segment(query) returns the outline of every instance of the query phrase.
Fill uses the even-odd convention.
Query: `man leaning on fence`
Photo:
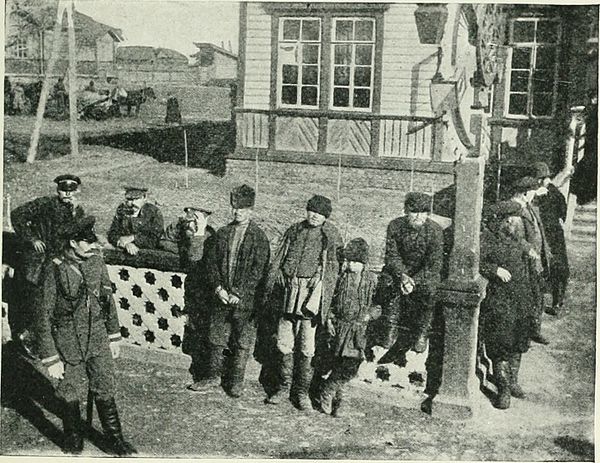
[[[114,246],[123,249],[130,255],[137,255],[140,249],[158,249],[160,239],[164,232],[164,219],[158,207],[147,201],[147,189],[143,187],[131,187],[125,187],[125,201],[118,206],[107,236],[109,242]]]
[[[263,230],[251,219],[255,202],[255,191],[246,184],[233,189],[230,198],[234,221],[218,230],[204,257],[206,273],[205,292],[209,306],[208,347],[208,370],[206,378],[194,383],[189,389],[199,392],[212,389],[221,385],[231,397],[237,398],[242,396],[246,365],[255,343],[256,333],[256,318],[257,305],[263,298],[262,290],[267,273],[270,256],[269,242]],[[231,355],[225,359],[225,350]]]
[[[124,440],[115,400],[115,383],[113,359],[119,356],[120,327],[107,270],[102,257],[95,251],[97,238],[93,230],[95,217],[86,217],[74,221],[61,229],[60,238],[63,249],[47,264],[43,274],[42,289],[42,303],[35,307],[34,329],[38,355],[56,389],[57,394],[63,401],[64,449],[67,453],[78,454],[83,450],[82,424],[80,410],[80,398],[89,389],[93,396],[104,432],[115,455],[131,455],[136,450]]]
[[[13,299],[19,302],[19,307],[11,307],[10,320],[13,334],[17,339],[27,329],[32,317],[31,312],[38,302],[41,295],[41,275],[45,262],[61,251],[62,244],[58,231],[61,226],[67,225],[84,216],[84,211],[78,200],[81,181],[79,177],[69,174],[64,174],[54,178],[57,194],[38,198],[28,202],[14,209],[11,213],[11,221],[16,234],[21,252],[19,261],[15,269],[15,288],[19,295]]]
[[[405,353],[411,349],[418,353],[426,351],[429,332],[434,314],[435,295],[440,279],[443,257],[443,233],[441,227],[428,217],[431,207],[431,197],[425,193],[411,192],[406,195],[404,208],[406,215],[395,219],[388,225],[386,240],[385,265],[381,277],[383,285],[387,281],[390,287],[388,300],[385,309],[389,333],[396,337],[395,342],[387,353],[378,362],[385,363],[392,361],[404,366],[406,362]]]

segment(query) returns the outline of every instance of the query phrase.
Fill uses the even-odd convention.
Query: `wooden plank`
[[[275,145],[279,151],[293,150],[310,153],[311,152],[317,152],[318,148],[319,123],[317,118],[305,118],[283,117],[277,117],[275,127]]]
[[[247,3],[243,2],[240,4],[239,17],[239,28],[238,51],[237,72],[238,82],[236,100],[237,107],[244,107],[244,98],[245,88],[247,84],[246,81],[246,39],[247,17]]]

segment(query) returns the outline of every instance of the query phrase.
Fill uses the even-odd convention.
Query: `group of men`
[[[393,220],[387,228],[385,264],[377,283],[368,272],[368,245],[359,237],[345,245],[336,226],[329,219],[333,207],[329,198],[315,194],[306,204],[306,218],[288,227],[273,256],[267,236],[253,217],[256,195],[252,188],[244,184],[230,192],[233,221],[215,232],[206,224],[210,211],[196,207],[185,207],[185,215],[164,230],[164,220],[157,206],[148,202],[146,188],[126,187],[125,202],[118,207],[107,236],[109,243],[134,257],[144,249],[165,249],[177,252],[187,273],[185,302],[189,320],[185,335],[194,340],[191,347],[193,383],[187,388],[199,393],[221,387],[234,399],[243,395],[246,366],[251,354],[262,364],[259,380],[266,391],[266,403],[277,404],[289,398],[299,410],[317,409],[339,415],[344,384],[356,373],[358,363],[369,356],[369,346],[390,347],[386,360],[402,364],[408,351],[424,352],[430,340],[425,410],[430,413],[431,401],[440,387],[443,350],[441,312],[435,300],[444,258],[443,228],[431,219],[432,197],[413,191],[405,196],[404,215]],[[65,451],[78,454],[82,448],[78,389],[87,374],[104,430],[112,440],[115,454],[126,455],[136,451],[123,437],[114,399],[114,379],[112,359],[118,357],[119,324],[106,270],[93,228],[95,219],[86,215],[78,200],[81,179],[69,174],[56,177],[57,195],[35,199],[11,211],[13,227],[23,246],[17,273],[23,288],[17,336],[31,330],[42,364],[66,404],[64,409]],[[547,312],[556,314],[562,306],[569,271],[561,225],[564,218],[560,193],[549,181],[548,166],[537,165],[537,177],[525,177],[516,183],[513,198],[526,225],[526,238],[530,246],[535,297],[533,342],[547,343],[540,332],[544,277],[553,284],[553,306]],[[381,314],[378,332],[372,333],[370,322]],[[531,200],[538,194],[542,218]]]

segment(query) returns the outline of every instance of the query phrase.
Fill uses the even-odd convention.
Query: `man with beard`
[[[140,249],[158,249],[159,241],[164,231],[164,222],[162,214],[156,205],[147,202],[147,189],[140,187],[125,187],[125,201],[118,206],[107,236],[108,240],[113,246],[123,249],[130,255],[137,255]]]
[[[313,381],[313,359],[318,341],[318,327],[325,334],[325,326],[340,266],[339,255],[343,242],[337,228],[327,220],[333,212],[330,199],[316,194],[307,202],[306,219],[291,226],[285,233],[271,267],[267,287],[272,309],[276,314],[276,331],[273,336],[276,340],[273,365],[263,361],[263,381],[269,369],[276,371],[277,383],[272,390],[267,390],[267,403],[278,404],[288,395],[299,410],[311,410],[312,406],[308,389],[318,387]],[[318,368],[317,377],[326,372],[324,368]]]
[[[27,337],[25,333],[32,317],[32,310],[39,302],[41,294],[40,281],[41,275],[45,262],[60,252],[62,246],[58,231],[60,227],[68,225],[84,216],[84,211],[78,200],[81,182],[79,177],[69,174],[64,174],[57,177],[53,180],[57,185],[57,195],[41,197],[26,203],[14,209],[11,213],[11,221],[15,231],[21,253],[15,271],[15,288],[19,295],[14,299],[19,301],[19,307],[11,307],[10,315],[11,321],[11,328],[14,336],[26,341]]]
[[[212,242],[205,251],[204,260],[206,272],[204,287],[209,320],[208,333],[208,370],[205,378],[192,384],[189,389],[196,392],[201,392],[222,386],[231,397],[238,398],[242,395],[246,365],[255,343],[256,333],[256,312],[263,297],[262,292],[268,268],[270,253],[269,241],[263,231],[252,218],[255,201],[255,191],[247,185],[242,185],[231,192],[230,199],[234,221],[217,231]],[[225,349],[231,354],[225,363]]]
[[[387,353],[380,359],[379,363],[395,362],[404,367],[406,361],[405,354],[411,349],[418,353],[423,353],[426,349],[434,311],[435,294],[439,283],[443,257],[443,232],[440,226],[429,218],[429,212],[431,208],[431,199],[429,195],[417,192],[411,192],[406,195],[404,209],[405,215],[392,220],[387,228],[385,262],[382,272],[391,284],[390,291],[393,295],[386,308],[387,318],[397,324],[398,334],[395,342]]]
[[[37,343],[37,352],[56,390],[58,397],[64,401],[63,413],[64,437],[63,450],[68,453],[79,454],[84,450],[79,398],[89,389],[83,387],[88,382],[95,401],[102,427],[115,455],[123,456],[135,453],[135,449],[123,439],[120,421],[114,397],[115,393],[113,360],[119,356],[120,327],[107,270],[101,256],[95,252],[97,238],[93,230],[95,217],[86,217],[74,221],[63,228],[60,233],[63,250],[46,264],[42,283],[43,303],[35,307],[36,314],[34,325]]]

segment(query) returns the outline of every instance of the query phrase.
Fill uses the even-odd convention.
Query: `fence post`
[[[571,169],[579,160],[579,146],[577,134],[581,133],[581,129],[584,124],[583,119],[583,112],[585,107],[581,106],[571,107],[571,121],[569,126],[568,137],[566,144],[565,162],[564,169]],[[571,234],[571,230],[574,214],[577,204],[576,196],[570,193],[570,177],[561,188],[561,191],[567,199],[567,212],[564,227],[565,238],[569,241]],[[577,156],[574,155],[577,150]]]

